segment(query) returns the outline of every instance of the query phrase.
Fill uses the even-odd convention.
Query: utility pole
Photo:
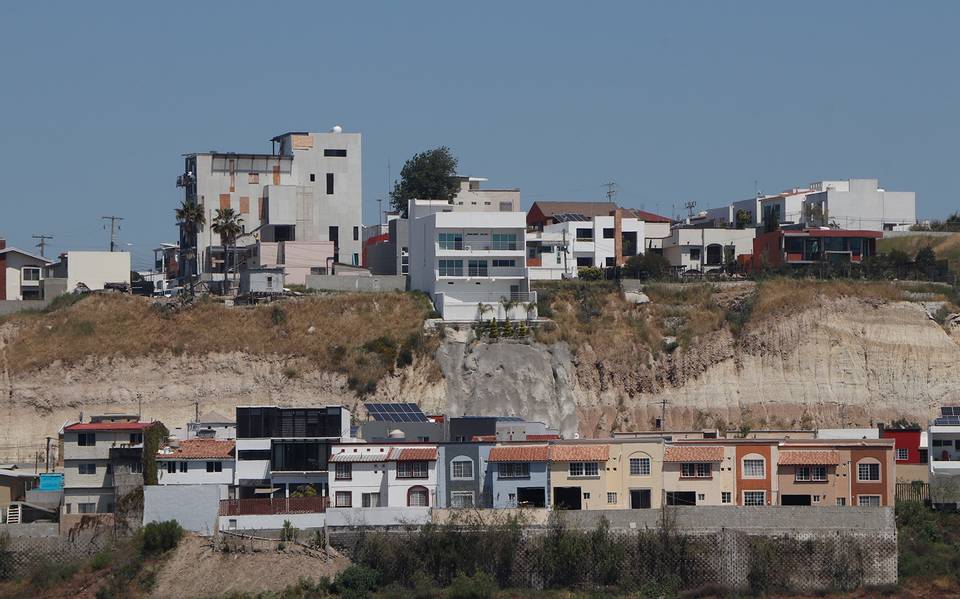
[[[136,395],[138,403],[138,422],[142,420],[142,394],[138,392]]]
[[[602,185],[608,188],[606,194],[608,202],[612,202],[617,192],[616,189],[617,184],[612,181]]]
[[[378,225],[384,224],[383,223],[383,215],[382,206],[383,198],[377,198],[378,208]],[[380,233],[379,229],[378,231],[378,235]]]
[[[46,438],[46,472],[50,472],[50,444],[52,439],[49,435]]]
[[[53,236],[40,234],[38,235],[32,235],[32,238],[40,240],[35,247],[38,247],[40,250],[41,257],[45,257],[45,252],[46,240],[51,240],[55,238]]]
[[[662,431],[666,431],[666,406],[669,402],[664,395],[658,403],[660,403],[661,409],[660,425],[658,428]]]
[[[117,232],[120,228],[119,223],[124,218],[116,216],[102,216],[102,220],[110,220],[110,252],[114,252],[117,240]]]
[[[696,206],[697,205],[695,201],[690,201],[685,203],[685,208],[687,209],[688,213],[688,218],[692,218],[693,214],[693,211]]]

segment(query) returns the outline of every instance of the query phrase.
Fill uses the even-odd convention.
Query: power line
[[[117,232],[120,228],[119,223],[124,218],[116,216],[102,216],[102,220],[110,220],[110,252],[114,252],[117,240]]]
[[[612,181],[605,183],[601,185],[607,187],[606,195],[608,202],[613,202],[614,197],[616,196],[617,190],[616,191],[617,184]]]

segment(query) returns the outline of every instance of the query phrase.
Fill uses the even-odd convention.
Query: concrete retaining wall
[[[313,513],[309,514],[257,515],[219,516],[219,530],[225,530],[243,532],[256,535],[273,537],[281,530],[285,521],[289,521],[293,527],[303,530],[323,528],[325,523],[325,515],[321,513]]]
[[[40,310],[45,308],[50,304],[52,300],[0,300],[0,316],[11,314],[25,310],[31,309]]]
[[[328,508],[327,513],[327,526],[332,527],[395,526],[421,525],[431,522],[431,508],[403,507],[380,507],[378,508]]]
[[[143,523],[158,522],[176,520],[184,529],[205,535],[211,535],[215,530],[218,520],[220,493],[219,485],[157,485],[159,486],[144,486],[144,508]]]
[[[407,277],[403,275],[348,276],[338,275],[306,275],[306,288],[311,289],[329,291],[378,292],[403,291],[407,290]]]

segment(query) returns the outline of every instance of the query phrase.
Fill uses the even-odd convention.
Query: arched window
[[[762,479],[766,477],[765,458],[759,454],[753,453],[745,456],[742,460],[742,477],[746,479]]]
[[[407,499],[407,505],[410,507],[429,507],[429,492],[424,486],[413,486],[408,490]]]
[[[451,461],[450,468],[450,476],[451,480],[473,480],[475,476],[474,462],[471,458],[464,456],[458,456]]]
[[[723,260],[723,247],[719,244],[709,244],[706,249],[706,265],[721,265]]]

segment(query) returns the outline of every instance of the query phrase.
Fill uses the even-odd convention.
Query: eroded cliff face
[[[468,334],[449,335],[434,356],[443,376],[436,377],[436,366],[423,359],[383,380],[370,400],[419,402],[425,410],[458,414],[516,415],[547,422],[565,432],[597,437],[613,430],[649,429],[666,401],[667,427],[676,429],[748,422],[754,426],[867,425],[900,417],[923,422],[943,403],[960,404],[960,331],[945,332],[918,303],[868,301],[846,298],[823,301],[798,315],[752,323],[737,339],[725,328],[698,340],[687,350],[600,358],[590,345],[581,346],[575,354],[564,344],[480,342]],[[104,411],[137,412],[139,393],[144,415],[177,427],[193,416],[197,401],[201,411],[231,412],[236,405],[344,403],[354,409],[361,400],[348,388],[345,376],[314,370],[304,359],[255,356],[242,353],[94,359],[71,365],[54,363],[42,369],[21,373],[7,366],[16,357],[7,353],[4,342],[17,332],[10,327],[0,328],[0,413],[6,426],[0,428],[0,459],[26,459],[67,420]]]

